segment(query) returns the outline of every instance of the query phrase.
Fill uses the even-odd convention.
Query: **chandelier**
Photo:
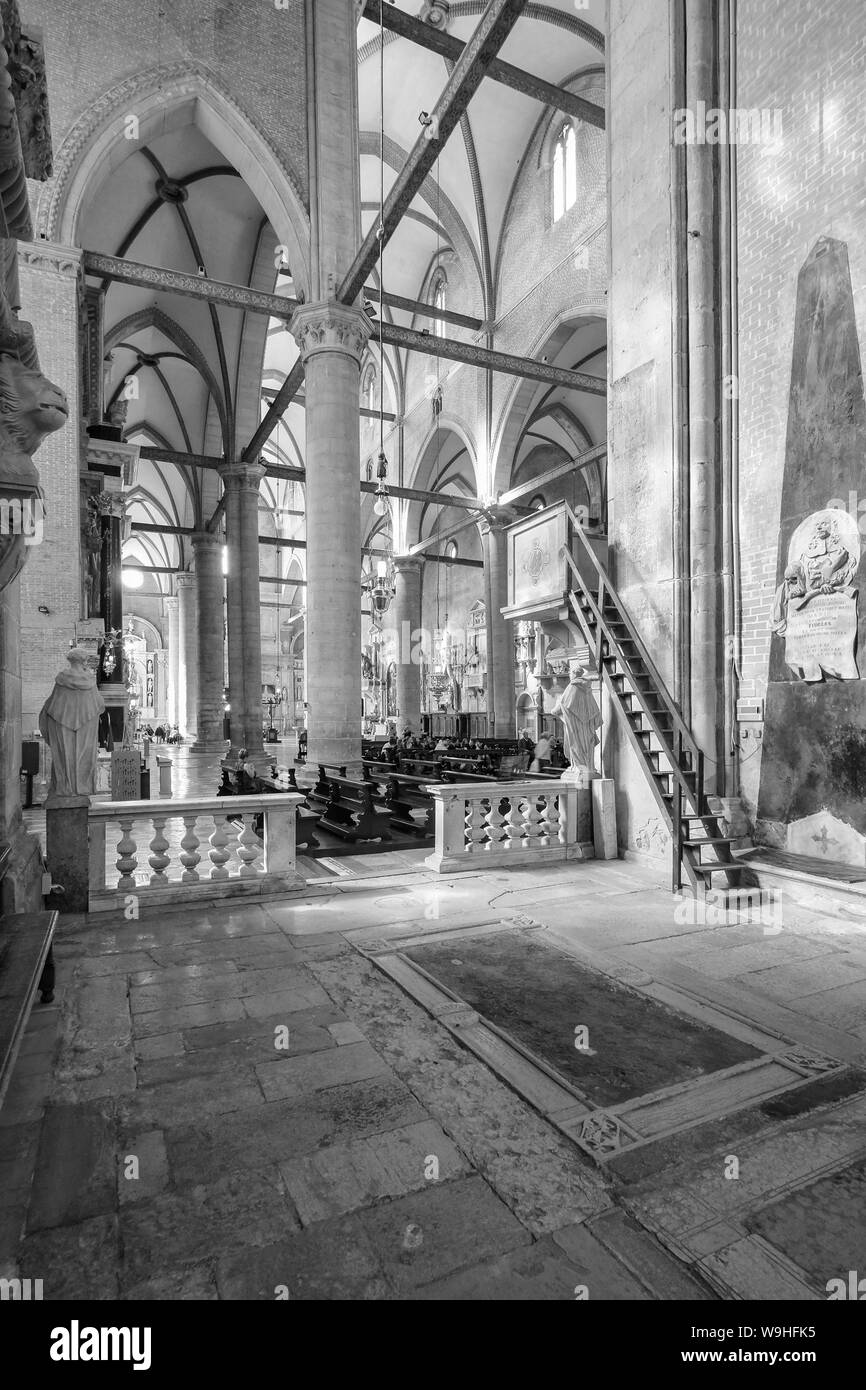
[[[375,577],[370,579],[367,585],[374,625],[385,615],[394,597],[396,588],[395,580],[390,554],[385,555],[377,561]]]

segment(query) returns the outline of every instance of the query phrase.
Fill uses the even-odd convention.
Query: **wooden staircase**
[[[581,563],[564,546],[562,552],[574,580],[568,599],[631,745],[641,765],[672,840],[672,892],[679,893],[687,886],[701,900],[712,890],[714,902],[753,907],[763,896],[747,866],[737,861],[731,849],[736,839],[724,834],[717,816],[710,808],[704,788],[704,758],[610,580],[586,540],[577,519],[572,515],[572,530]]]

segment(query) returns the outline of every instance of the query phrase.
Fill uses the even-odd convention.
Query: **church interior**
[[[23,1301],[403,1301],[822,1302],[866,1298],[866,608],[859,604],[866,420],[859,331],[866,331],[866,131],[862,108],[866,8],[857,0],[133,0],[0,0],[0,1295]]]

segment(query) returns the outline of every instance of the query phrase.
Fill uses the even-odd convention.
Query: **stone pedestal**
[[[301,306],[292,318],[291,329],[298,342],[305,367],[306,427],[307,588],[306,649],[308,700],[308,762],[352,763],[360,760],[361,740],[360,600],[361,528],[358,465],[360,444],[359,363],[373,326],[361,310],[330,302]]]
[[[593,836],[596,859],[617,859],[618,853],[615,795],[615,784],[613,779],[595,777],[591,782]]]
[[[422,561],[415,557],[396,557],[394,564],[396,582],[394,608],[395,652],[397,686],[398,732],[402,733],[407,727],[417,733],[419,728],[421,701],[420,663],[412,659],[414,650],[413,635],[421,625],[421,589]]]
[[[89,798],[85,796],[55,796],[46,801],[46,847],[48,866],[53,883],[64,891],[52,893],[52,904],[62,913],[87,912],[89,873],[88,821]]]
[[[198,595],[198,675],[197,738],[194,749],[201,751],[224,751],[224,629],[223,606],[222,541],[214,533],[202,532],[193,537]]]

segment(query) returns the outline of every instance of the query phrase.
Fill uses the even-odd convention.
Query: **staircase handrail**
[[[697,771],[700,754],[700,750],[639,635],[636,630],[632,619],[607,573],[588,543],[578,519],[567,502],[566,509],[572,524],[573,533],[578,537],[583,553],[598,576],[600,582],[599,593],[603,593],[603,584],[626,623],[630,638],[654,683],[657,693],[665,705],[693,760],[693,768]],[[562,551],[573,574],[580,580],[580,572],[576,561],[567,546],[563,546]],[[594,603],[598,620],[607,630],[607,624],[601,607]],[[700,793],[701,788],[695,788],[696,792]]]

